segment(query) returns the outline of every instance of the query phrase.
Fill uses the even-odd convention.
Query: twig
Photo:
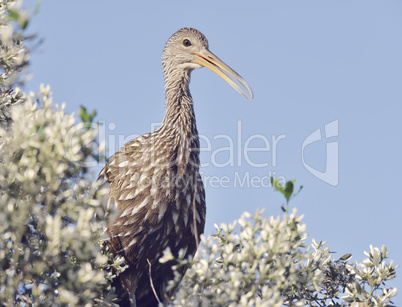
[[[154,287],[151,274],[151,266],[152,266],[148,258],[147,261],[149,265],[149,276],[151,287],[156,298],[159,304],[161,303],[160,299],[159,298]]]
[[[135,295],[135,292],[132,292],[128,291],[129,297],[130,307],[137,307]]]
[[[197,177],[195,180],[194,187],[193,204],[193,218],[194,228],[194,232],[196,243],[196,250],[198,247],[199,243],[198,232],[196,220],[196,202],[197,184]]]

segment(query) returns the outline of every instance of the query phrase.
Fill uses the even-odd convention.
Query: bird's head
[[[182,28],[172,35],[167,42],[163,52],[163,57],[162,57],[165,74],[172,73],[175,69],[188,70],[189,71],[203,67],[207,67],[221,77],[235,89],[249,100],[254,97],[251,89],[245,80],[238,74],[210,51],[207,39],[200,31],[192,28]],[[245,92],[239,85],[240,84],[245,88],[248,93],[248,96]]]

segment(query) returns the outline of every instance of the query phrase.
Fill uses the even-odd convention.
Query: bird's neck
[[[192,98],[189,90],[190,70],[178,70],[165,73],[165,80],[166,112],[159,133],[163,135],[169,135],[172,139],[169,147],[174,157],[178,175],[185,175],[187,167],[199,167],[199,140],[194,111]]]
[[[190,76],[191,70],[175,70],[168,73],[169,77],[165,77],[166,112],[162,125],[169,129],[173,129],[187,137],[198,135],[192,99],[189,89]]]

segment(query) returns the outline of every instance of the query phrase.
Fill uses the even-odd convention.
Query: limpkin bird
[[[161,126],[155,131],[138,137],[126,144],[110,158],[98,177],[109,183],[110,188],[109,201],[115,204],[118,210],[118,216],[108,224],[107,232],[110,237],[110,247],[113,253],[123,255],[129,267],[115,279],[114,285],[121,300],[120,306],[157,306],[158,302],[167,303],[175,290],[167,290],[168,281],[173,279],[172,263],[160,263],[159,259],[168,246],[177,258],[181,249],[185,258],[196,253],[199,236],[203,233],[206,211],[204,187],[199,172],[199,140],[192,99],[189,89],[190,74],[193,70],[204,66],[215,72],[239,92],[249,99],[253,97],[252,91],[243,78],[208,50],[208,42],[204,35],[196,29],[184,28],[173,34],[167,42],[163,52],[162,63],[165,82],[166,112]],[[238,82],[248,91],[249,97],[229,76]]]

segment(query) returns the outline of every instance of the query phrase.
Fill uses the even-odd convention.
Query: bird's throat
[[[163,121],[163,125],[170,126],[175,129],[179,129],[181,133],[192,134],[197,133],[195,115],[194,113],[193,102],[189,89],[190,76],[191,70],[177,70],[170,73],[165,79],[166,110],[165,116]]]
[[[192,98],[189,90],[190,70],[179,70],[170,74],[165,80],[166,106],[166,111],[160,132],[170,136],[172,141],[170,149],[175,151],[176,160],[179,174],[185,170],[190,162],[196,166],[199,164],[199,140],[194,111]]]

